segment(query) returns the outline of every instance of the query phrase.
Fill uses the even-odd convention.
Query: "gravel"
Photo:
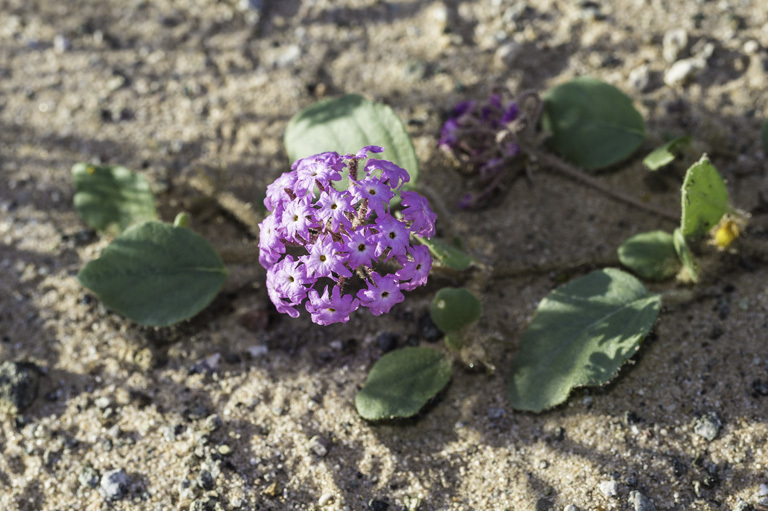
[[[101,478],[99,486],[99,492],[106,501],[120,500],[126,497],[128,493],[130,485],[130,479],[127,473],[122,469],[114,469],[104,473]]]

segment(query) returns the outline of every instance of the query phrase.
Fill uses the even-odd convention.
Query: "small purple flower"
[[[368,226],[360,226],[348,236],[345,242],[345,248],[348,255],[347,264],[350,269],[354,270],[361,266],[371,266],[372,261],[376,256],[375,254],[377,243],[371,240],[370,229]]]
[[[285,229],[290,240],[298,242],[302,241],[306,241],[310,239],[309,229],[316,225],[312,218],[313,210],[309,205],[309,198],[306,197],[302,199],[298,198],[285,206],[281,218],[281,222]]]
[[[264,219],[259,225],[260,231],[259,249],[260,251],[260,263],[267,269],[278,260],[285,251],[285,245],[281,240],[280,233],[277,222],[277,216],[273,214]]]
[[[264,201],[264,205],[267,210],[271,212],[278,212],[278,208],[283,204],[288,202],[292,199],[286,190],[290,190],[292,194],[296,179],[296,172],[288,172],[283,174],[267,187],[266,195]]]
[[[381,181],[387,183],[390,188],[397,191],[402,185],[410,180],[410,177],[406,170],[391,162],[386,160],[374,159],[369,159],[366,163],[365,168],[365,172],[370,175],[373,171],[381,170]]]
[[[330,297],[329,298],[327,285],[321,296],[315,289],[311,290],[308,295],[309,301],[306,306],[307,310],[310,314],[313,322],[322,325],[327,325],[335,323],[346,323],[349,319],[350,314],[356,310],[360,304],[360,300],[348,294],[342,295],[338,286],[334,286]]]
[[[395,257],[399,260],[406,256],[407,249],[410,245],[409,232],[404,223],[387,214],[377,219],[373,229],[378,229],[379,233],[375,238],[376,242],[376,256],[380,257],[387,249],[391,250],[386,258]]]
[[[317,240],[311,248],[309,255],[304,256],[303,261],[307,269],[307,275],[314,277],[328,277],[335,278],[334,274],[344,277],[352,277],[351,273],[344,265],[346,258],[342,253],[343,247],[340,243],[333,241],[331,235],[325,235]]]
[[[348,159],[354,158],[357,159],[363,159],[368,158],[368,153],[380,153],[384,151],[384,148],[380,146],[371,145],[364,147],[360,150],[354,156],[350,155],[345,156]]]
[[[372,314],[376,316],[389,312],[394,305],[403,301],[404,296],[400,290],[399,282],[394,276],[390,275],[382,276],[375,272],[371,272],[371,282],[368,283],[368,289],[360,290],[357,295],[362,305],[370,308]]]
[[[431,238],[435,233],[435,224],[437,216],[430,208],[427,199],[415,192],[407,191],[401,192],[402,204],[406,207],[402,211],[404,220],[411,223],[410,227],[411,231],[426,238]]]
[[[410,281],[400,283],[400,289],[407,291],[411,291],[417,287],[425,284],[430,270],[432,266],[432,260],[428,248],[424,245],[420,245],[412,248],[409,252],[413,259],[408,261],[403,264],[403,268],[397,271],[395,276],[402,281]]]
[[[368,199],[369,208],[376,212],[379,217],[385,214],[391,200],[395,195],[388,186],[375,176],[369,176],[362,180],[356,182],[352,180],[351,184],[354,188],[352,192],[356,200]]]
[[[307,297],[307,285],[309,282],[307,275],[306,268],[299,260],[294,261],[292,255],[288,255],[282,260],[270,269],[272,276],[272,283],[280,297],[294,305],[300,304]]]
[[[341,171],[344,165],[342,160],[337,153],[326,152],[300,160],[295,169],[297,175],[295,187],[296,194],[300,196],[311,192],[318,183],[323,187],[327,187],[331,181],[341,180]]]
[[[333,232],[338,232],[341,225],[348,230],[353,226],[347,215],[353,215],[355,210],[348,194],[340,192],[331,187],[326,191],[322,192],[317,203],[318,207],[316,218],[324,224],[331,220],[330,230]]]

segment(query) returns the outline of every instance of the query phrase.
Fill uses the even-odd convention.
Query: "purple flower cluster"
[[[499,177],[507,166],[510,160],[519,154],[520,150],[517,144],[500,135],[514,133],[515,129],[511,129],[514,122],[519,120],[519,109],[517,103],[511,101],[504,103],[500,94],[492,94],[485,103],[478,103],[472,100],[463,101],[454,107],[448,119],[443,125],[439,142],[441,148],[468,166],[473,174],[477,174],[484,189],[477,194],[466,194],[459,205],[465,208],[478,207],[499,187]]]
[[[368,153],[382,153],[382,147],[368,145],[354,155],[342,156],[334,152],[326,152],[296,161],[290,170],[268,186],[264,205],[270,213],[260,225],[259,260],[267,270],[267,285],[269,296],[279,312],[295,317],[299,315],[297,308],[303,304],[314,322],[323,325],[348,321],[350,314],[361,306],[369,308],[374,315],[384,314],[404,299],[403,293],[426,283],[432,260],[427,246],[411,244],[411,234],[429,238],[434,235],[436,215],[430,208],[426,199],[416,192],[402,190],[402,185],[410,180],[408,172],[391,162],[368,157]],[[355,273],[362,277],[366,286],[354,295],[344,293],[344,282]],[[399,191],[403,208],[397,218],[390,209],[390,202]],[[347,170],[350,185],[343,192],[334,188],[333,181],[339,181]],[[384,274],[380,267],[392,267],[394,271]]]

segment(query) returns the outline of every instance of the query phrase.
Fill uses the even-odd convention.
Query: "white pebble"
[[[631,88],[639,92],[646,91],[650,83],[650,71],[648,65],[642,65],[630,71],[628,78],[628,82]]]
[[[318,500],[318,505],[320,506],[324,506],[330,503],[333,499],[333,495],[328,493],[324,493]]]
[[[606,497],[613,498],[617,497],[618,495],[619,486],[617,482],[613,480],[601,481],[598,486],[600,490]]]
[[[663,37],[662,50],[662,54],[665,60],[669,63],[677,61],[681,54],[688,44],[688,34],[685,29],[679,28],[681,29],[673,29],[666,32]]]
[[[758,53],[760,47],[759,43],[755,40],[750,40],[744,43],[743,50],[746,54],[751,55]]]
[[[693,78],[700,70],[704,69],[706,64],[705,60],[698,58],[690,58],[677,61],[668,69],[664,76],[664,83],[669,86],[674,86],[679,84],[683,84]]]

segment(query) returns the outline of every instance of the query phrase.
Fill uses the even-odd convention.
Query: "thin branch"
[[[679,215],[645,203],[633,197],[614,190],[599,181],[592,178],[577,168],[554,156],[530,147],[522,147],[523,151],[532,157],[545,164],[548,168],[552,168],[563,175],[597,190],[616,200],[661,217],[670,221],[679,222]]]

